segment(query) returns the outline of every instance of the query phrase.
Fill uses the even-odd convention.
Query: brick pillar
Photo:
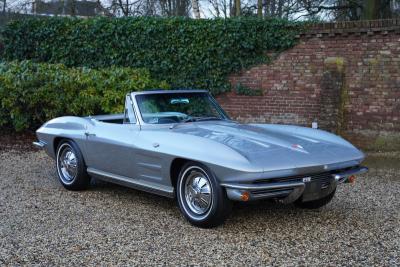
[[[321,128],[339,134],[341,133],[344,122],[344,106],[347,93],[345,82],[345,62],[344,58],[338,57],[329,57],[324,60],[324,70],[321,82],[321,105],[319,119],[319,124]]]

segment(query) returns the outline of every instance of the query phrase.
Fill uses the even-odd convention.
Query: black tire
[[[74,190],[74,191],[86,189],[90,183],[90,178],[87,173],[85,164],[84,159],[80,150],[77,144],[70,140],[62,140],[59,144],[57,148],[56,155],[56,165],[57,173],[59,180],[64,187],[69,190]]]
[[[317,209],[322,207],[328,204],[333,198],[335,194],[336,190],[336,189],[333,191],[328,195],[320,199],[314,200],[312,201],[302,202],[301,198],[294,203],[296,207],[302,208],[305,209]]]
[[[232,207],[231,201],[227,197],[226,192],[224,188],[220,186],[215,176],[207,167],[202,164],[194,162],[188,162],[181,169],[177,183],[176,190],[177,198],[180,209],[185,218],[193,225],[204,228],[211,228],[223,224],[226,219],[229,215]],[[206,205],[207,201],[203,201],[202,205],[200,205],[203,196],[204,197],[209,200],[207,205]],[[189,199],[191,198],[187,195],[192,195],[193,203]],[[199,208],[196,211],[196,200]],[[197,180],[196,188],[193,187]],[[191,190],[187,188],[191,185]],[[202,210],[200,206],[205,206]]]

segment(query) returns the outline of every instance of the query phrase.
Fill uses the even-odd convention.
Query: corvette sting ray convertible
[[[292,203],[301,208],[319,208],[331,201],[339,184],[353,182],[356,174],[365,173],[368,169],[360,165],[364,158],[364,154],[348,142],[336,135],[317,129],[287,125],[257,124],[242,124],[231,120],[210,94],[203,90],[161,90],[157,91],[132,92],[126,95],[124,113],[83,117],[68,116],[51,119],[36,131],[38,140],[34,145],[45,150],[48,155],[55,159],[59,181],[67,190],[81,190],[88,187],[91,177],[177,199],[181,212],[190,223],[202,227],[212,227],[223,223],[229,213],[232,201],[249,201],[263,199],[271,199],[286,203]]]

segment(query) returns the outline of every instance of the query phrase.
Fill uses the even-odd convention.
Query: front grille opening
[[[251,194],[256,195],[260,195],[277,196],[285,196],[289,194],[294,190],[292,189],[263,189],[261,190],[255,190],[251,191]]]
[[[332,173],[330,172],[326,172],[322,173],[308,175],[306,174],[304,175],[299,175],[287,177],[274,178],[266,179],[261,179],[254,182],[257,183],[273,183],[292,182],[300,182],[304,181],[302,179],[306,177],[310,177],[311,178],[311,182],[318,181],[327,181],[332,179]]]
[[[273,178],[261,179],[254,181],[255,184],[264,183],[270,183],[291,182],[302,182],[302,179],[306,177],[311,177],[311,182],[315,181],[319,181],[323,182],[326,181],[330,181],[332,178],[333,180],[332,175],[335,174],[342,172],[348,171],[355,168],[357,168],[360,166],[352,166],[354,167],[350,167],[326,172],[310,174],[299,175],[286,177]]]
[[[359,166],[354,166],[356,167],[352,167],[326,172],[310,174],[298,175],[294,176],[286,177],[273,178],[256,180],[254,183],[258,184],[259,183],[272,183],[291,182],[302,182],[302,179],[306,177],[311,177],[311,182],[318,181],[322,182],[329,181],[332,179],[332,175],[341,172],[347,171],[357,167]]]

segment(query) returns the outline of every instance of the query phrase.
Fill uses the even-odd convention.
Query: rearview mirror
[[[181,98],[177,99],[171,99],[170,104],[189,104],[189,99],[187,98]]]

